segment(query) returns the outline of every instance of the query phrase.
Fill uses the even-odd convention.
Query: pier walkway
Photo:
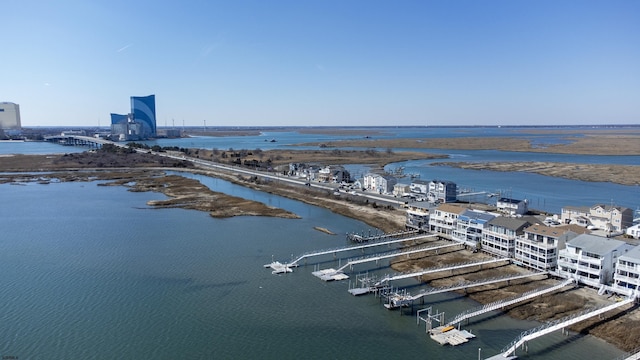
[[[351,233],[347,234],[347,239],[354,242],[360,243],[372,241],[379,241],[387,239],[395,238],[419,234],[421,230],[409,230],[407,231],[377,235],[373,235],[365,236]]]
[[[313,257],[318,256],[332,254],[337,254],[337,253],[364,249],[378,246],[389,245],[402,242],[420,240],[439,236],[436,234],[423,234],[425,235],[420,235],[401,238],[394,238],[390,240],[386,240],[358,245],[354,245],[337,248],[326,250],[322,250],[310,252],[301,255],[291,262],[282,264],[287,268],[295,267],[298,266],[300,261]],[[265,267],[270,267],[270,264],[266,264]]]
[[[488,312],[496,310],[534,298],[563,288],[571,284],[575,284],[576,283],[574,279],[570,279],[558,284],[550,287],[537,289],[521,294],[511,298],[498,301],[484,305],[478,308],[468,310],[457,315],[445,325],[447,326],[454,326],[465,320]]]
[[[577,314],[555,321],[543,325],[537,328],[523,332],[518,338],[513,341],[503,349],[502,353],[487,359],[490,360],[496,360],[513,359],[517,356],[515,354],[517,349],[522,346],[527,351],[527,342],[541,336],[546,335],[557,330],[560,330],[587,319],[624,306],[632,303],[637,299],[633,296],[626,298],[625,300],[593,309],[589,309],[584,312]]]
[[[376,285],[380,285],[385,282],[389,282],[409,278],[416,277],[432,273],[440,272],[445,271],[452,271],[466,268],[470,267],[479,266],[501,262],[509,262],[512,260],[508,258],[496,258],[498,259],[493,259],[476,262],[462,263],[461,264],[449,265],[434,268],[424,269],[420,271],[409,273],[405,273],[392,276],[388,276],[380,280]]]
[[[427,289],[415,295],[410,295],[404,291],[400,292],[390,293],[383,295],[388,298],[388,303],[384,305],[389,309],[391,309],[412,304],[417,299],[431,295],[463,289],[465,289],[502,282],[543,275],[548,274],[545,272],[541,272],[537,273],[533,273],[515,275],[479,280],[480,281],[462,283],[438,288]]]
[[[330,268],[313,272],[314,275],[326,281],[337,280],[343,280],[349,277],[343,274],[343,270],[354,265],[368,262],[379,261],[384,259],[428,251],[435,251],[446,248],[453,247],[460,247],[464,245],[460,243],[452,243],[438,246],[424,246],[408,250],[399,250],[391,252],[379,254],[375,254],[348,261],[346,264],[336,269]]]

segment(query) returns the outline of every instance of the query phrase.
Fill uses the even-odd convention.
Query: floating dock
[[[337,281],[349,279],[349,276],[340,271],[338,271],[332,268],[328,268],[330,269],[325,269],[317,271],[312,272],[313,275],[319,278],[324,281]]]
[[[445,345],[448,344],[454,346],[462,344],[468,342],[470,339],[475,338],[475,335],[465,330],[460,330],[456,329],[452,326],[440,326],[429,330],[429,334],[432,339],[441,345]]]

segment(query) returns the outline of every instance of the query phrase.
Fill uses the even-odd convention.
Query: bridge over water
[[[106,144],[111,144],[122,147],[127,145],[120,144],[107,140],[93,137],[76,135],[64,135],[60,135],[50,136],[44,137],[45,141],[51,142],[66,146],[82,146],[94,148],[100,148]]]

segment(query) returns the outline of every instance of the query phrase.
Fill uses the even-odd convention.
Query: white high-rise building
[[[8,102],[0,102],[0,129],[21,129],[21,123],[20,116],[19,105],[14,103]]]

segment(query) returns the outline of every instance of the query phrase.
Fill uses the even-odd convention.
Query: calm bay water
[[[145,201],[164,197],[158,193],[131,193],[120,187],[105,187],[92,183],[0,185],[0,305],[0,355],[31,359],[299,359],[386,359],[390,358],[477,359],[479,347],[483,357],[493,356],[522,332],[539,324],[515,320],[495,313],[474,319],[465,327],[479,337],[459,347],[442,347],[430,340],[408,311],[386,311],[376,296],[353,297],[347,293],[347,282],[325,283],[312,276],[313,264],[296,269],[292,274],[274,275],[262,266],[273,259],[284,260],[311,250],[338,247],[346,244],[343,234],[370,230],[367,225],[299,202],[243,188],[218,179],[194,176],[212,189],[290,210],[303,218],[294,220],[253,217],[214,219],[201,212],[177,209],[149,210]],[[586,183],[518,173],[475,172],[431,166],[429,161],[404,162],[407,172],[419,171],[424,179],[438,178],[457,181],[460,185],[489,190],[504,189],[538,195],[544,206],[587,205],[597,202],[608,203],[613,193],[634,208],[639,204],[638,188],[599,183]],[[591,336],[552,334],[530,343],[527,359],[611,359],[622,352]],[[252,148],[300,142],[299,134],[273,133],[258,137],[231,139],[200,138],[162,141],[162,146],[189,146],[188,141],[201,141],[205,148]],[[446,313],[446,319],[479,304],[451,293],[433,297],[413,310],[429,306]],[[62,153],[83,150],[42,143],[0,144],[0,153]],[[460,159],[524,158],[528,155],[500,152],[449,152]],[[358,265],[352,274],[367,271],[381,275],[390,271],[382,265]],[[320,257],[321,268],[336,267],[341,260]],[[341,235],[331,236],[312,229],[318,225]],[[586,162],[599,161],[597,157],[566,157]],[[613,157],[623,163],[636,161],[631,157]],[[397,285],[417,288],[413,279]],[[277,143],[264,142],[264,138],[279,138]],[[316,135],[303,135],[307,138],[328,138]],[[405,128],[397,134],[411,134]]]
[[[145,206],[146,201],[163,197],[155,193],[131,193],[120,187],[101,187],[94,183],[75,183],[0,185],[0,216],[3,232],[0,241],[0,304],[0,355],[17,356],[21,359],[246,359],[259,357],[267,359],[347,359],[420,358],[476,359],[479,347],[486,356],[495,355],[522,331],[534,327],[535,323],[515,320],[495,314],[473,320],[466,328],[479,336],[468,344],[457,347],[441,347],[427,337],[408,312],[387,311],[374,296],[354,297],[348,294],[346,282],[325,283],[312,276],[313,265],[299,268],[292,274],[273,275],[261,265],[271,261],[272,255],[281,260],[310,250],[337,247],[345,244],[344,235],[331,236],[314,230],[313,226],[324,226],[339,234],[368,229],[366,225],[299,202],[249,190],[220,180],[201,177],[202,181],[214,189],[261,201],[296,212],[302,219],[277,219],[257,217],[214,219],[201,212],[177,209],[151,210]],[[609,358],[621,352],[594,337],[553,334],[530,344],[530,359],[558,359]],[[477,304],[464,297],[448,294],[434,297],[426,304],[446,313],[448,318]],[[320,259],[323,268],[338,265],[331,257]],[[387,272],[360,265],[355,271]],[[411,280],[400,286],[416,285]]]

